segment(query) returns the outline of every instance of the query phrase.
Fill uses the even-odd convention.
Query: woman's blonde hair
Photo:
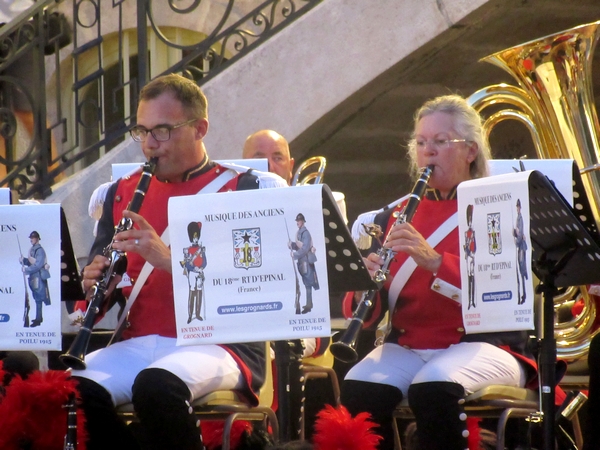
[[[452,94],[437,97],[426,102],[416,113],[414,117],[414,126],[424,117],[432,114],[436,112],[442,112],[450,115],[453,119],[454,126],[453,130],[462,137],[461,138],[474,143],[477,145],[478,151],[475,159],[470,166],[470,175],[472,179],[484,177],[488,175],[488,167],[487,162],[491,157],[491,152],[487,140],[484,135],[481,118],[477,111],[467,103],[465,99],[458,95]],[[416,178],[419,172],[419,168],[417,164],[417,153],[414,132],[408,144],[408,155],[410,162],[410,172]]]

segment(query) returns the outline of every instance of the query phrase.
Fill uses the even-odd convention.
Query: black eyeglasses
[[[135,141],[140,142],[144,141],[147,137],[148,133],[150,133],[156,141],[167,141],[170,139],[171,131],[189,124],[194,122],[198,119],[192,119],[185,122],[174,125],[160,125],[154,128],[149,130],[143,127],[139,126],[134,126],[130,131],[131,136]]]

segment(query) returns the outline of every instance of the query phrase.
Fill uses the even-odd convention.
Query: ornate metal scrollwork
[[[181,59],[166,71],[183,73],[202,84],[319,3],[322,0],[280,0],[256,1],[254,9],[251,2],[230,0],[217,2],[222,9],[218,12],[213,1],[208,8],[209,0],[165,1],[148,0],[141,2],[112,1],[112,9],[96,0],[71,0],[73,15],[68,24],[57,6],[68,1],[38,0],[27,11],[20,23],[10,23],[0,28],[0,74],[5,75],[26,58],[30,67],[37,67],[29,75],[37,75],[36,81],[24,89],[37,101],[30,108],[34,123],[30,148],[0,154],[0,164],[7,167],[7,174],[0,182],[0,186],[8,186],[18,191],[22,198],[48,196],[53,184],[66,173],[72,173],[75,167],[93,162],[104,151],[108,151],[126,136],[132,116],[126,116],[124,102],[131,102],[128,110],[134,110],[133,103],[149,72],[149,57],[137,58],[137,74],[133,62],[124,58],[124,34],[137,31],[137,50],[146,56],[148,47],[148,30],[143,25],[148,21],[156,38],[169,48],[182,51]],[[186,45],[171,41],[162,30],[165,11],[178,17],[197,20],[199,14],[211,14],[211,29],[198,31],[199,41]],[[10,140],[19,131],[20,123],[15,113],[12,92],[1,89],[0,95],[0,139]],[[67,112],[61,94],[65,87],[61,82],[64,77],[61,66],[63,62],[57,50],[72,43],[71,55],[74,78],[71,88],[73,92],[72,110]],[[105,67],[102,55],[106,30],[100,26],[109,17],[118,34],[118,60]],[[97,55],[98,66],[83,73],[80,64],[84,55]],[[49,60],[57,73],[50,78],[45,70]],[[50,118],[46,111],[46,105],[53,110]],[[130,74],[124,72],[125,65],[132,69]],[[131,96],[124,95],[125,90],[131,90]],[[0,77],[0,85],[7,82]],[[174,25],[179,20],[169,20]]]

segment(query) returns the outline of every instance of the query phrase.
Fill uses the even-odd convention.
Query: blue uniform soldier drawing
[[[295,242],[289,242],[289,247],[292,251],[292,256],[297,262],[298,271],[301,275],[306,292],[306,303],[301,312],[303,314],[310,312],[313,306],[312,297],[312,289],[319,290],[319,285],[315,265],[317,260],[310,233],[305,225],[306,221],[304,215],[300,213],[295,218],[298,228]]]
[[[26,258],[22,256],[19,259],[22,266],[22,272],[28,276],[28,283],[32,293],[36,306],[36,315],[30,326],[35,327],[39,326],[43,321],[43,314],[42,309],[43,305],[50,305],[50,299],[47,280],[50,278],[50,274],[45,251],[39,242],[41,238],[37,231],[32,231],[29,236],[30,242],[32,246],[29,251],[29,256]]]
[[[205,247],[199,242],[202,224],[201,222],[190,222],[188,225],[188,234],[191,245],[183,249],[183,255],[184,259],[180,263],[184,269],[184,273],[187,277],[189,286],[188,309],[188,318],[187,323],[189,324],[194,318],[201,321],[204,320],[201,314],[201,310],[203,302],[204,272],[207,262],[205,251]]]
[[[519,198],[516,203],[517,217],[515,227],[513,230],[513,234],[517,250],[517,299],[519,305],[525,303],[526,297],[526,293],[525,282],[528,278],[526,256],[527,245],[524,234],[524,226],[523,217],[521,213],[521,203]],[[522,295],[519,293],[522,287]]]

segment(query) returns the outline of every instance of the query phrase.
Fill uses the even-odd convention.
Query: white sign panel
[[[461,183],[458,188],[459,231],[461,254],[462,310],[466,333],[525,330],[534,329],[534,301],[531,264],[532,245],[529,238],[530,222],[528,177],[531,171],[527,171],[484,178]]]
[[[61,280],[60,255],[61,249],[60,204],[44,204],[42,205],[18,205],[0,206],[0,316],[0,348],[4,350],[61,350]]]
[[[530,160],[493,160],[489,161],[490,174],[491,176],[518,172],[522,163],[525,170],[537,170],[544,174],[553,183],[555,187],[563,196],[572,207],[573,205],[573,180],[572,176],[574,161],[571,159],[546,159],[534,159]]]
[[[322,185],[306,186],[199,195],[171,198],[169,204],[169,232],[171,247],[178,344],[229,343],[316,337],[330,334],[330,316],[322,202]]]
[[[10,189],[8,188],[0,188],[0,205],[10,205],[10,197],[11,199],[10,193]]]

